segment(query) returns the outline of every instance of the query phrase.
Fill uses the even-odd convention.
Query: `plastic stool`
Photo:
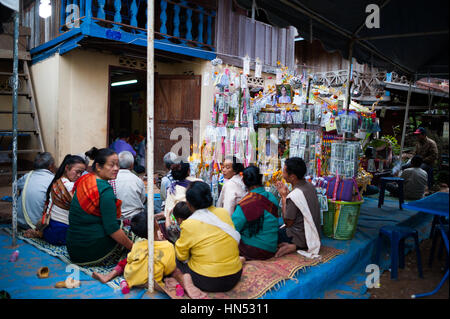
[[[377,244],[376,257],[376,261],[378,265],[380,260],[380,255],[382,240],[382,236],[385,236],[389,238],[391,242],[391,279],[398,279],[398,268],[404,269],[405,265],[405,239],[408,237],[413,237],[415,241],[415,245],[417,260],[417,264],[419,275],[419,277],[423,278],[422,266],[420,250],[419,245],[418,232],[414,229],[409,227],[403,226],[383,226],[380,230]]]
[[[395,177],[381,177],[380,180],[380,188],[378,204],[378,208],[380,208],[384,204],[384,200],[386,185],[388,183],[394,182],[397,183],[399,192],[399,209],[402,210],[402,205],[404,202],[404,190],[403,186],[404,184],[404,180],[403,178]]]

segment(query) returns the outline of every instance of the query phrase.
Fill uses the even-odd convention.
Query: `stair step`
[[[11,72],[0,72],[0,76],[1,75],[13,76],[13,73]],[[27,75],[24,73],[19,73],[18,76],[21,77],[25,77],[26,79]]]
[[[19,111],[16,113],[21,114],[29,114],[31,115],[35,113],[32,111]],[[14,112],[7,110],[0,110],[0,114],[11,114]]]
[[[12,176],[12,172],[0,172],[0,176]],[[19,171],[18,170],[17,175],[24,175],[28,173],[30,171]]]
[[[8,129],[10,130],[4,130],[0,129],[0,137],[1,136],[12,136],[12,130]],[[23,130],[19,129],[18,132],[19,133],[32,133],[37,134],[39,133],[35,130]],[[11,133],[9,134],[1,134],[2,133]]]
[[[12,96],[13,94],[13,92],[11,91],[6,91],[2,90],[1,92],[0,90],[0,95],[7,95]],[[23,92],[18,92],[18,96],[24,96],[31,97],[29,93]]]
[[[26,150],[18,150],[17,153],[36,153],[42,151],[38,149],[28,149]],[[12,150],[0,150],[0,154],[12,154]]]

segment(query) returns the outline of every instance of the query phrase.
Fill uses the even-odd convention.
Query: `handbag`
[[[358,197],[358,202],[361,198],[357,184],[357,183],[354,177],[349,179],[343,179],[338,175],[335,177],[331,177],[328,181],[326,193],[328,198],[332,198],[334,202],[335,201],[346,201],[351,202],[353,199],[354,188],[356,189]]]
[[[47,209],[48,207],[48,201],[47,201],[44,206],[42,219],[41,219],[40,223],[37,224],[36,227],[37,230],[42,232],[45,228],[49,225],[51,217],[51,212],[53,205],[53,200],[52,202],[49,209]]]

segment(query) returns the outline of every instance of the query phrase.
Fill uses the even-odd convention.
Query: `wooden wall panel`
[[[263,64],[270,65],[272,65],[271,57],[272,53],[272,47],[271,49],[272,40],[272,36],[271,27],[267,25],[265,25],[265,31],[264,29],[265,35],[265,50],[264,59],[261,59]]]
[[[235,65],[232,61],[239,61],[248,54],[253,61],[258,56],[265,67],[275,67],[278,60],[285,65],[294,66],[295,62],[294,46],[295,28],[280,29],[258,21],[253,22],[252,19],[247,17],[232,10],[232,0],[220,0],[218,3],[218,8],[216,24],[216,42],[217,54],[228,63]]]
[[[255,42],[254,40],[255,46],[255,56],[254,54],[255,59],[258,58],[262,61],[264,61],[264,57],[266,53],[266,52],[265,38],[266,40],[265,31],[266,30],[265,25],[261,24],[255,24],[256,29],[255,30]]]

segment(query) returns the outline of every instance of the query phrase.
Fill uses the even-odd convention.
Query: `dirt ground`
[[[390,271],[385,271],[381,276],[380,280],[381,288],[368,289],[372,299],[411,299],[411,295],[421,293],[432,291],[438,284],[444,275],[445,259],[445,247],[440,261],[437,256],[438,249],[435,252],[435,258],[431,269],[428,265],[428,261],[432,242],[430,239],[425,239],[420,246],[424,278],[419,278],[417,268],[415,251],[411,251],[406,257],[405,262],[405,269],[399,269],[398,276],[398,280],[390,280]],[[0,223],[11,223],[11,219],[12,203],[0,201]],[[435,295],[422,298],[425,299],[449,299],[449,283],[448,279],[441,288]],[[4,196],[11,196],[11,186],[0,187],[0,199]]]
[[[371,295],[370,299],[411,299],[411,295],[421,293],[431,292],[439,284],[445,273],[444,269],[446,264],[445,257],[446,251],[444,246],[441,261],[438,257],[438,249],[435,250],[433,263],[431,269],[428,264],[432,242],[432,239],[427,239],[421,242],[420,246],[423,274],[424,278],[419,278],[416,257],[415,249],[405,256],[405,269],[398,269],[398,280],[390,280],[390,271],[385,271],[380,278],[380,288],[374,288],[368,290]],[[449,299],[449,281],[447,280],[436,294],[426,297],[420,299]]]

